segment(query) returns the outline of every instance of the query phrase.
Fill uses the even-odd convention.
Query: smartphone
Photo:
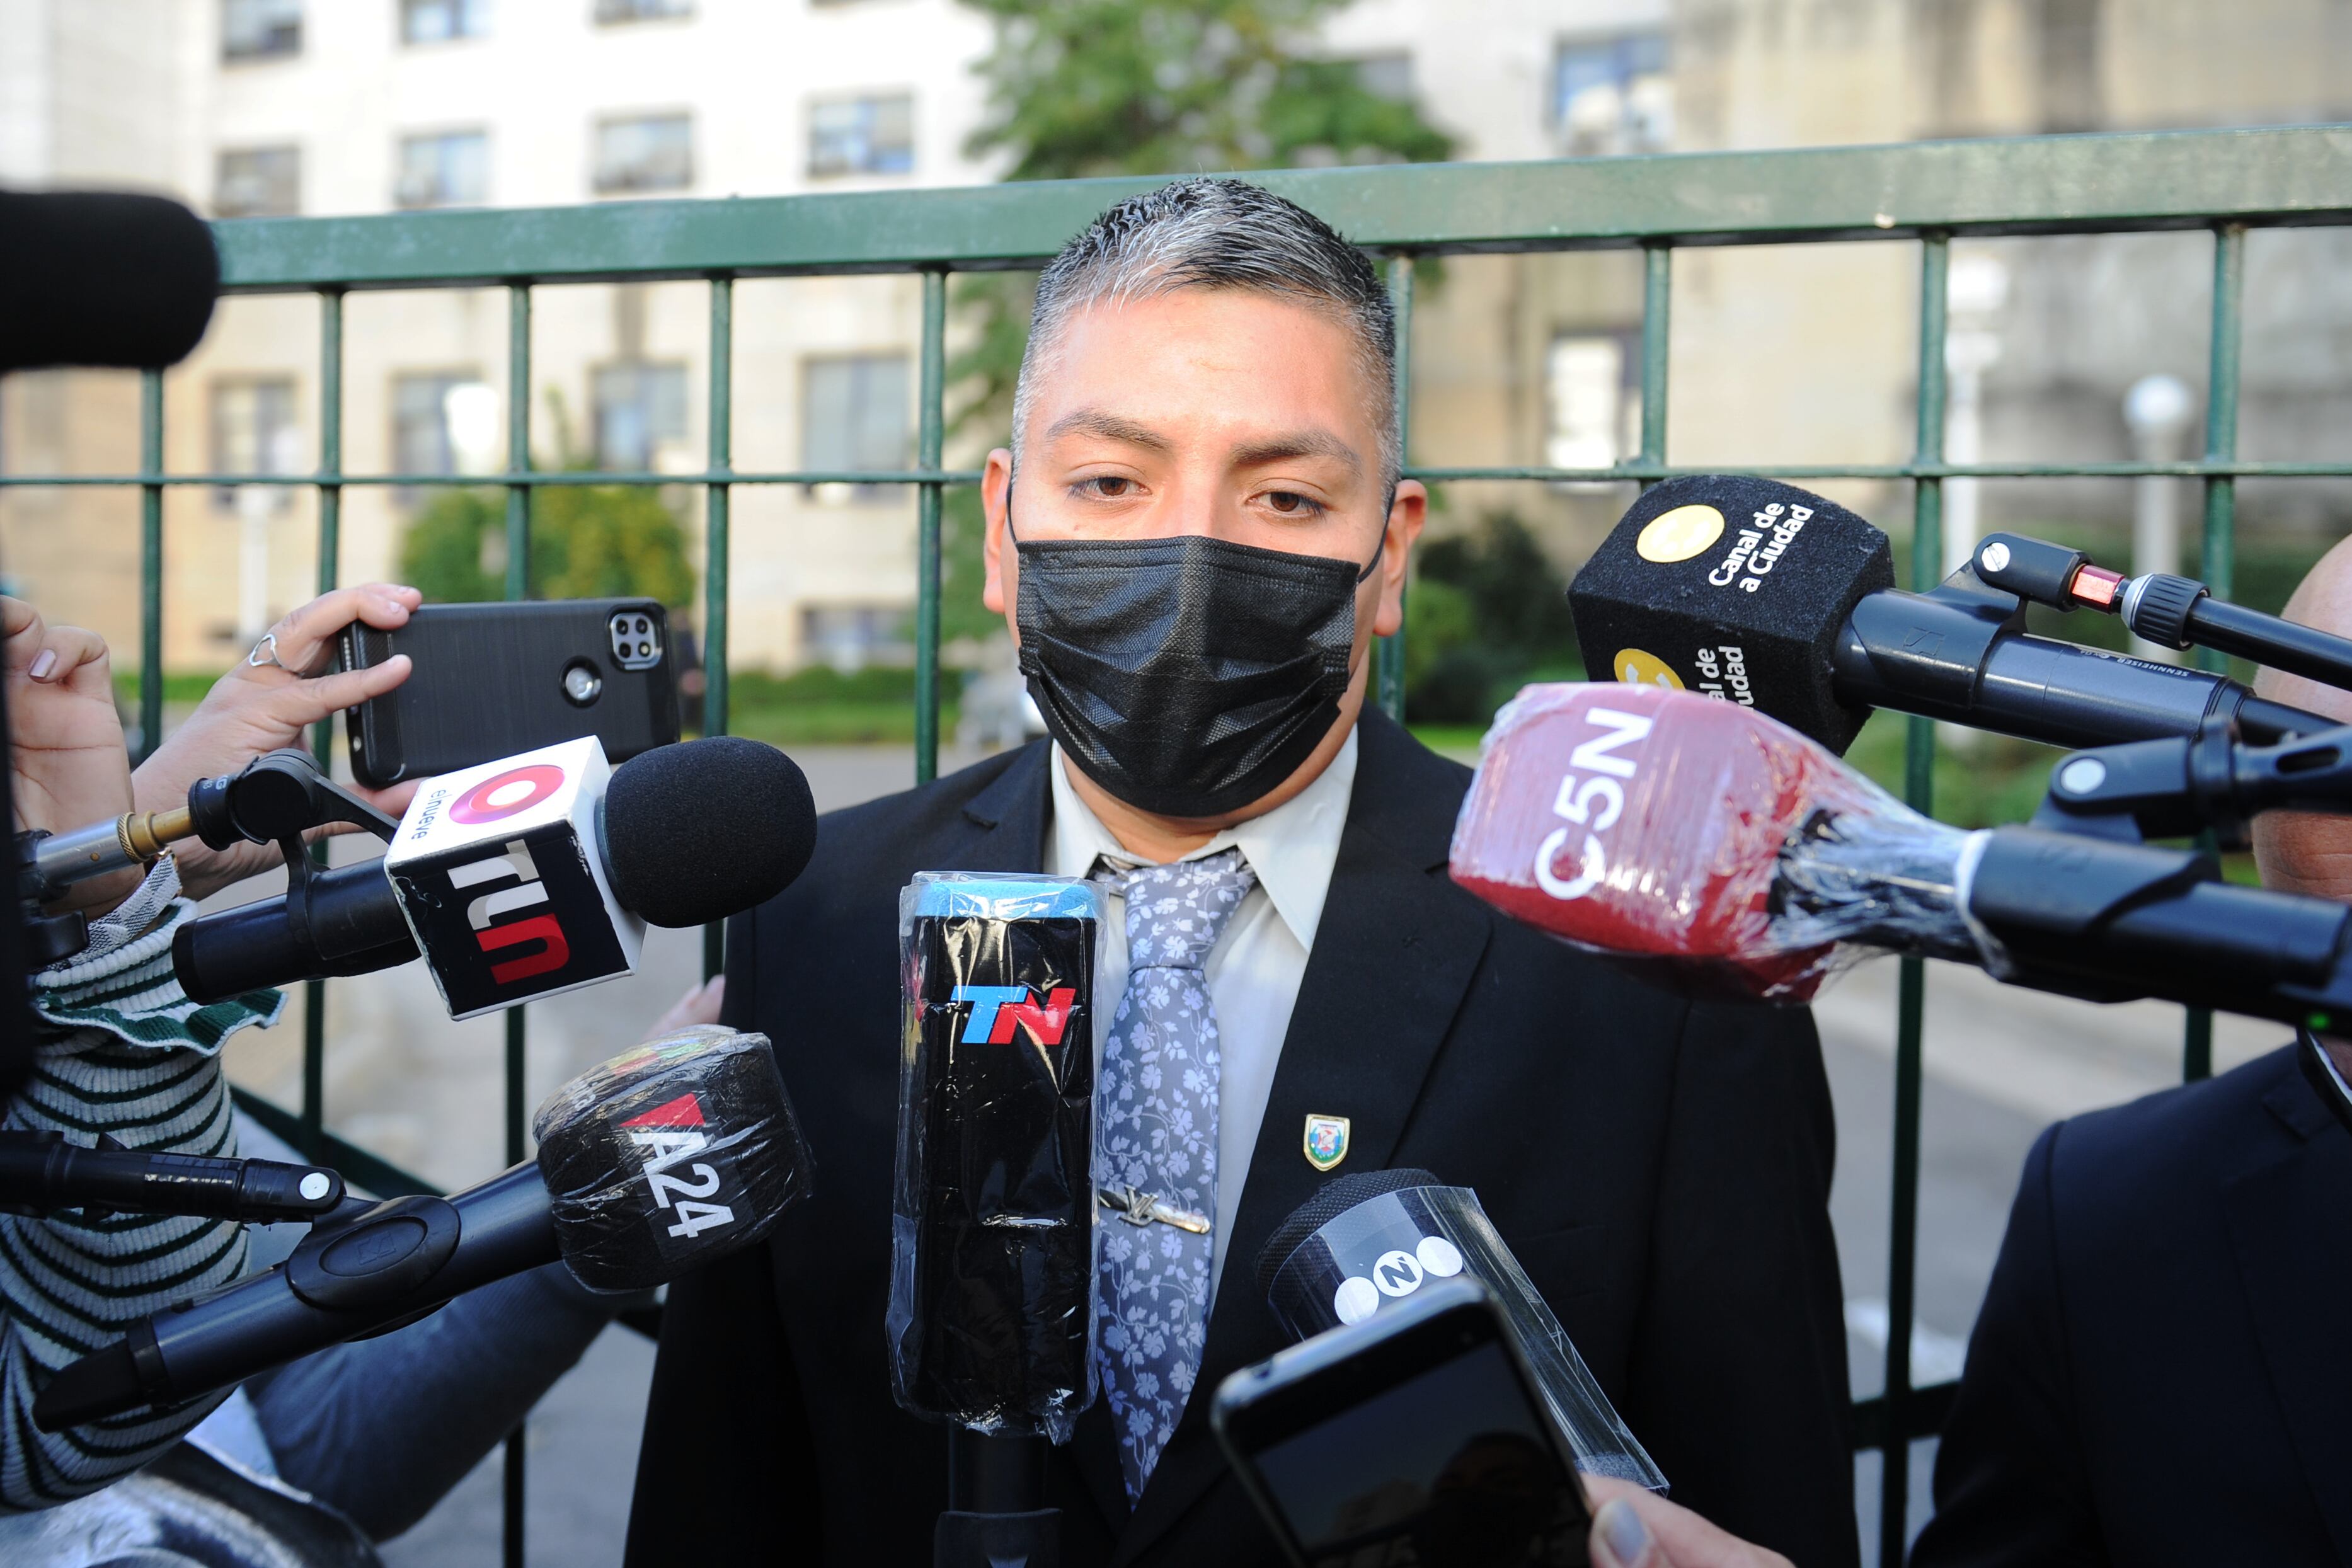
[[[1564,1437],[1552,1424],[1507,1322],[1483,1286],[1460,1279],[1432,1283],[1409,1301],[1354,1325],[1329,1330],[1225,1379],[1212,1407],[1212,1429],[1293,1563],[1309,1568],[1587,1568],[1591,1510]]]
[[[653,600],[635,598],[426,605],[389,632],[355,622],[339,639],[339,665],[345,669],[367,668],[405,653],[413,660],[413,671],[400,687],[345,712],[352,775],[372,788],[441,774],[560,742],[593,735],[614,764],[679,737],[677,681],[664,608]]]

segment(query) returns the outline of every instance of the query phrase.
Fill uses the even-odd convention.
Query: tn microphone
[[[53,1433],[145,1406],[185,1402],[341,1341],[388,1331],[427,1315],[456,1295],[560,1259],[584,1287],[610,1292],[648,1289],[761,1239],[809,1184],[809,1161],[766,1037],[704,1026],[645,1043],[558,1089],[534,1114],[537,1158],[451,1197],[412,1196],[372,1205],[355,1197],[319,1223],[283,1264],[141,1320],[123,1339],[63,1367],[35,1401],[35,1425]]]
[[[720,920],[774,897],[800,873],[814,850],[816,814],[804,776],[780,750],[742,737],[715,737],[659,747],[611,769],[595,738],[574,740],[426,781],[418,790],[383,858],[320,873],[302,866],[301,888],[184,924],[173,937],[173,967],[183,990],[200,1004],[309,978],[373,972],[424,956],[452,1018],[462,1019],[635,972],[645,925],[687,927]]]
[[[2202,725],[2233,722],[2252,739],[2274,740],[2334,727],[2330,720],[2254,695],[2245,685],[2218,675],[2095,650],[2026,632],[2024,598],[1986,583],[1971,565],[1927,595],[1895,590],[1888,538],[1859,516],[1818,495],[1776,481],[1736,476],[1690,476],[1660,483],[1640,497],[1571,581],[1570,597],[1585,668],[1624,682],[1701,693],[1755,708],[1842,754],[1875,706],[2071,748],[2195,734]]]

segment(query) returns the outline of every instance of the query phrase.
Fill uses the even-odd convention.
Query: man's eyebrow
[[[1055,422],[1045,433],[1048,442],[1067,434],[1082,434],[1121,443],[1164,454],[1173,450],[1172,441],[1140,423],[1096,409],[1079,409]]]
[[[1248,443],[1234,451],[1233,461],[1235,466],[1250,466],[1301,457],[1322,457],[1341,463],[1352,475],[1362,472],[1363,459],[1353,446],[1329,432],[1309,428]]]

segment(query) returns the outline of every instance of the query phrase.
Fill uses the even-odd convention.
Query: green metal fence
[[[1874,241],[1916,244],[1920,256],[1916,452],[1904,464],[1805,464],[1750,470],[1784,477],[1911,481],[1915,586],[1932,587],[1940,558],[1942,482],[1950,477],[2179,476],[2204,482],[2203,576],[2226,597],[2232,570],[2236,482],[2244,476],[2352,476],[2352,462],[2245,462],[2235,455],[2244,239],[2250,226],[2352,224],[2352,129],[2312,128],[2062,138],[1508,164],[1398,166],[1254,174],[1387,259],[1403,345],[1409,343],[1413,258],[1453,253],[1640,248],[1644,259],[1640,454],[1605,470],[1537,466],[1408,468],[1424,481],[1653,481],[1685,471],[1666,462],[1669,308],[1674,255],[1679,247]],[[979,476],[941,467],[948,274],[1034,266],[1107,204],[1152,181],[1099,180],[935,191],[223,223],[215,227],[229,291],[313,294],[320,304],[319,469],[302,476],[164,473],[163,377],[144,378],[139,474],[66,477],[0,475],[0,484],[137,486],[142,499],[141,731],[152,740],[163,727],[163,493],[167,486],[267,484],[314,486],[320,496],[318,574],[321,591],[337,582],[341,495],[348,486],[482,486],[481,477],[342,471],[342,303],[350,290],[501,286],[509,296],[508,469],[486,481],[506,489],[507,595],[521,597],[528,580],[530,492],[540,486],[615,483],[702,486],[706,495],[708,727],[721,733],[727,718],[731,488],[750,485],[911,484],[919,496],[916,779],[929,779],[937,768],[941,490]],[[2208,421],[2203,456],[2179,463],[1951,465],[1944,460],[1946,278],[1953,237],[2208,229],[2214,247]],[[730,465],[732,283],[740,277],[913,272],[924,279],[917,465],[890,472],[740,472]],[[530,472],[529,400],[532,287],[541,284],[699,278],[709,284],[708,466],[698,474]],[[1919,1155],[1923,965],[1905,960],[1898,992],[1885,1392],[1855,1406],[1858,1448],[1884,1449],[1879,1560],[1898,1563],[1906,1539],[1909,1441],[1939,1428],[1952,1385],[1914,1387],[1910,1371]],[[240,1102],[310,1151],[387,1192],[424,1186],[324,1130],[325,985],[313,982],[308,993],[302,1101],[298,1113],[240,1094]],[[507,1155],[523,1157],[523,1014],[506,1015]],[[1934,727],[1909,721],[1906,792],[1915,808],[1930,809]],[[521,1561],[522,1450],[520,1433],[507,1444],[506,1558]],[[2190,1014],[2185,1033],[2184,1076],[2210,1071],[2210,1019]],[[1393,638],[1380,653],[1378,693],[1391,712],[1402,706],[1402,647]],[[706,934],[706,968],[719,967],[720,931]]]

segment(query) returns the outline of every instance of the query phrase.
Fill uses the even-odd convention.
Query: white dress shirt
[[[1206,959],[1205,974],[1221,1036],[1217,1197],[1213,1216],[1211,1301],[1214,1301],[1230,1234],[1329,883],[1351,797],[1358,759],[1358,739],[1352,730],[1336,758],[1308,787],[1277,809],[1223,831],[1182,859],[1200,859],[1237,846],[1258,879]],[[1143,862],[1124,849],[1070,784],[1057,742],[1051,761],[1051,810],[1045,870],[1049,874],[1086,878],[1101,860],[1126,869]],[[1094,1042],[1097,1076],[1105,1038],[1127,983],[1128,952],[1123,899],[1113,889],[1097,950]]]

